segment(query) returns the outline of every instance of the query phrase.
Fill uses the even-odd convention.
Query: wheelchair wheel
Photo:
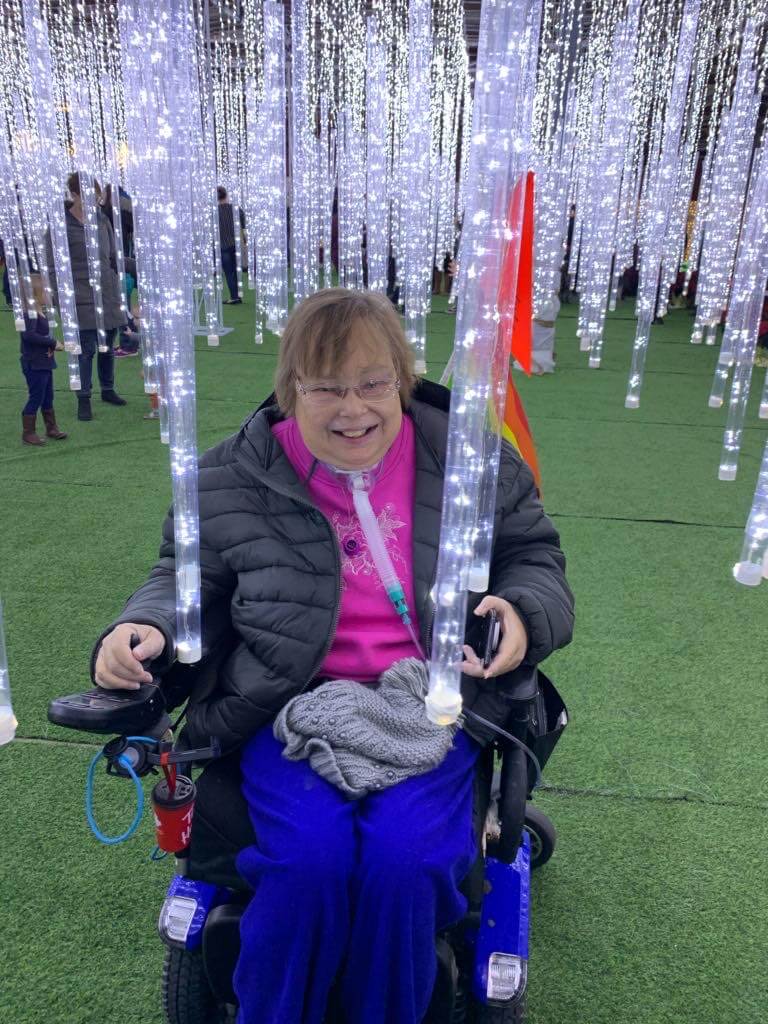
[[[526,803],[525,812],[524,827],[530,836],[531,846],[531,869],[535,869],[544,865],[551,857],[555,848],[557,835],[555,827],[550,818],[531,803]]]
[[[219,1002],[212,992],[205,971],[201,952],[168,947],[165,953],[162,978],[162,1002],[166,1021],[170,1024],[234,1024],[236,1013],[234,1007]]]

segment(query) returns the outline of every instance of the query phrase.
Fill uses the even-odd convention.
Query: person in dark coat
[[[237,274],[235,224],[234,208],[228,197],[227,190],[222,186],[217,186],[220,247],[222,268],[230,294],[229,300],[224,300],[225,304],[241,304],[242,300],[239,294]]]
[[[331,696],[333,678],[368,686],[400,659],[430,656],[450,399],[449,391],[413,375],[413,354],[391,302],[379,294],[327,288],[308,297],[294,309],[281,338],[275,392],[239,430],[201,457],[199,476],[202,660],[222,656],[214,688],[190,701],[181,744],[194,747],[216,736],[224,752],[239,751],[245,796],[257,841],[238,855],[237,868],[254,894],[243,917],[241,954],[234,980],[242,1024],[319,1022],[324,1019],[328,994],[339,974],[345,1017],[351,1024],[418,1024],[425,1014],[435,979],[434,934],[461,918],[467,904],[457,887],[477,854],[472,826],[472,785],[477,756],[494,731],[468,718],[438,766],[352,801],[304,760],[288,760],[273,732],[274,717],[298,694]],[[470,594],[462,692],[464,706],[500,727],[510,715],[504,695],[521,663],[536,664],[571,640],[574,609],[557,532],[540,504],[530,469],[506,442],[502,445],[488,594]],[[95,646],[91,671],[98,686],[133,689],[153,677],[140,664],[147,658],[160,676],[174,661],[177,640],[174,523],[168,518],[158,564]],[[354,494],[362,485],[404,594],[398,611],[383,585]],[[492,608],[502,619],[502,641],[487,670],[474,651],[473,631]]]
[[[67,236],[75,296],[81,353],[78,358],[81,386],[78,392],[78,420],[88,421],[93,419],[91,400],[94,355],[97,360],[97,371],[102,401],[121,407],[127,403],[114,389],[114,346],[118,329],[125,321],[121,298],[117,261],[115,235],[108,217],[98,207],[97,214],[98,238],[98,254],[106,351],[97,351],[99,343],[96,303],[91,283],[85,235],[85,214],[82,203],[80,173],[72,173],[66,181],[72,198],[67,204],[66,215]],[[58,306],[58,289],[51,241],[49,233],[46,239],[47,259],[54,300]],[[101,189],[95,181],[96,197],[101,199]]]
[[[2,290],[5,302],[5,311],[12,311],[12,297],[10,288],[8,270],[3,240],[0,238],[0,267],[2,267]]]
[[[42,412],[47,437],[58,440],[64,440],[68,435],[58,427],[54,409],[53,371],[56,366],[53,350],[62,350],[64,346],[51,335],[48,321],[40,311],[44,308],[43,291],[39,275],[34,274],[32,280],[38,314],[34,319],[25,314],[25,328],[20,334],[20,363],[28,388],[28,399],[22,411],[22,443],[35,446],[42,446],[46,443],[37,433],[36,420],[38,409]]]

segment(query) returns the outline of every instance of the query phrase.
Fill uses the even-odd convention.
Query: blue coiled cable
[[[126,770],[133,781],[137,797],[137,805],[135,814],[132,822],[128,829],[119,836],[106,836],[100,829],[96,823],[93,811],[93,791],[95,771],[98,763],[105,756],[103,751],[99,751],[91,760],[87,773],[85,795],[85,808],[88,824],[96,838],[105,845],[115,845],[125,841],[134,834],[140,823],[144,807],[144,794],[140,779],[127,757],[121,754],[117,759],[118,763]],[[149,737],[139,736],[128,736],[127,741],[139,741],[156,744],[157,740]]]

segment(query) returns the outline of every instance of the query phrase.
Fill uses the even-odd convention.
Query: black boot
[[[127,404],[126,400],[121,397],[113,390],[105,390],[101,392],[101,398],[104,402],[118,406],[123,406]]]
[[[81,421],[89,421],[93,419],[90,396],[82,396],[78,395],[78,404],[77,419]]]

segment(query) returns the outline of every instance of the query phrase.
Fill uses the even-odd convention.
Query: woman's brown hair
[[[291,415],[294,411],[296,399],[296,380],[305,377],[334,377],[347,356],[351,331],[358,321],[363,320],[372,333],[386,343],[399,381],[402,406],[406,408],[415,383],[413,350],[406,340],[400,319],[390,301],[381,293],[334,288],[320,290],[306,298],[292,311],[282,335],[275,378],[275,391],[279,407],[284,414]]]

